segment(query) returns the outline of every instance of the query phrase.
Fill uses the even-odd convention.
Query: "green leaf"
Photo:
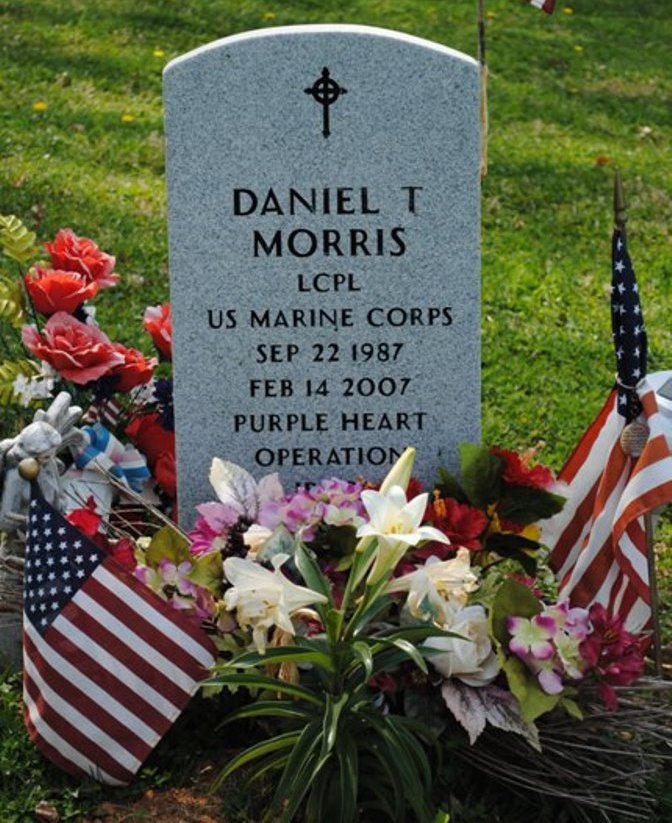
[[[549,518],[561,511],[566,501],[564,497],[549,492],[543,489],[524,486],[508,486],[503,492],[498,504],[497,510],[500,517],[512,520],[517,523],[524,526],[534,523],[541,519]]]
[[[369,646],[366,642],[360,641],[354,641],[351,645],[352,652],[359,659],[350,666],[351,670],[361,663],[364,669],[364,679],[367,681],[372,677],[374,662],[373,655]]]
[[[202,685],[244,686],[249,689],[265,691],[266,690],[289,695],[319,706],[323,706],[323,700],[308,689],[280,680],[258,674],[248,674],[224,671],[220,667],[216,666],[212,677],[204,681]]]
[[[218,726],[218,729],[241,719],[263,717],[275,717],[287,719],[308,720],[311,716],[310,712],[295,701],[289,700],[269,700],[267,701],[256,701],[240,708],[228,714]]]
[[[493,636],[502,644],[508,644],[509,634],[506,628],[506,619],[512,615],[529,618],[542,611],[542,606],[529,589],[511,578],[504,581],[499,588],[493,602],[491,612],[491,626]]]
[[[311,648],[307,648],[298,646],[280,646],[266,649],[264,655],[255,650],[246,651],[228,662],[226,667],[233,669],[254,667],[265,664],[275,663],[302,663],[316,665],[330,672],[335,671],[334,663],[329,655]]]
[[[177,565],[186,561],[193,562],[193,557],[189,551],[189,543],[186,538],[173,528],[167,525],[159,529],[154,535],[146,552],[146,563],[153,568],[157,568],[161,560],[166,559]]]
[[[300,573],[307,587],[327,597],[329,606],[333,607],[333,601],[331,593],[331,588],[327,580],[321,571],[318,564],[310,550],[302,543],[297,543],[294,558],[296,566]]]
[[[227,777],[241,767],[267,754],[283,749],[293,747],[299,739],[301,733],[297,732],[288,732],[260,742],[246,749],[232,759],[217,777],[213,785],[213,789],[217,789]]]
[[[21,375],[28,377],[35,375],[39,373],[39,368],[35,362],[25,359],[18,360],[6,360],[0,363],[0,405],[9,405],[16,401],[16,394],[13,387],[14,381]]]
[[[322,735],[323,740],[321,752],[321,758],[332,751],[337,741],[339,725],[341,714],[348,702],[350,696],[346,693],[342,693],[337,699],[327,694],[326,701],[326,709],[323,720]]]
[[[312,782],[310,778],[315,776],[314,769],[318,759],[318,753],[322,744],[321,719],[316,719],[305,726],[298,736],[284,770],[277,785],[266,820],[275,820],[275,816],[279,814],[279,820],[288,823],[292,820]]]
[[[19,279],[8,282],[4,282],[0,281],[0,320],[7,321],[14,329],[20,329],[26,320],[24,308],[24,294],[21,282]]]
[[[463,442],[460,446],[461,475],[462,485],[470,503],[475,506],[484,509],[490,504],[498,500],[501,494],[501,480],[504,464],[502,458],[492,453],[487,447]]]
[[[28,231],[23,222],[13,215],[0,215],[0,244],[5,255],[21,263],[25,263],[38,253],[35,233]]]
[[[340,810],[339,823],[348,823],[357,819],[357,805],[359,781],[359,760],[357,746],[355,740],[349,735],[344,734],[340,737],[337,747],[337,752],[339,771],[339,780]]]
[[[467,497],[462,487],[454,475],[443,467],[439,467],[438,472],[439,479],[438,486],[442,496],[455,499],[458,503],[465,504],[469,502]]]
[[[522,721],[530,724],[540,716],[552,710],[558,703],[561,695],[550,695],[543,691],[534,676],[517,657],[512,656],[507,658],[502,667],[507,679],[509,688],[520,704]]]
[[[385,644],[391,644],[409,657],[423,673],[427,674],[428,670],[427,665],[423,656],[423,650],[419,649],[407,640],[405,639],[398,638],[393,640],[383,639],[380,641]]]
[[[560,700],[560,706],[572,717],[580,721],[585,717],[578,703],[574,700],[568,697],[563,696]]]
[[[216,594],[220,591],[223,575],[223,568],[221,556],[219,552],[210,552],[202,555],[195,559],[191,555],[192,568],[187,577],[194,583]]]

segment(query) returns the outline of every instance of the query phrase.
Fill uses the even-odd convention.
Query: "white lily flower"
[[[369,516],[369,521],[358,528],[357,537],[375,537],[378,541],[378,548],[374,565],[366,582],[371,585],[375,583],[394,568],[410,546],[415,546],[424,541],[433,540],[449,544],[449,539],[435,527],[420,525],[426,510],[428,494],[424,493],[408,501],[404,489],[396,485],[385,492],[366,490],[362,492],[361,498]]]
[[[231,557],[224,560],[224,573],[227,579],[233,586],[224,593],[224,606],[229,611],[236,610],[237,622],[241,628],[252,627],[254,645],[261,654],[265,652],[268,630],[274,625],[291,635],[295,633],[291,618],[293,613],[312,604],[327,602],[327,597],[308,588],[293,584],[281,571],[281,566],[289,557],[285,554],[279,554],[272,557],[273,571],[267,569],[255,562],[246,558]]]
[[[434,556],[428,558],[425,564],[417,567],[416,571],[391,580],[386,589],[389,593],[408,590],[407,606],[413,617],[424,618],[428,615],[422,604],[428,604],[431,615],[436,623],[442,625],[452,620],[456,610],[466,606],[469,594],[478,588],[478,578],[470,566],[470,552],[465,548],[459,548],[455,558],[443,562]]]
[[[380,489],[381,493],[386,493],[394,486],[401,486],[405,491],[411,478],[416,452],[416,448],[408,447],[397,460],[390,470],[381,484]]]
[[[254,560],[273,534],[272,530],[264,526],[257,524],[252,524],[243,535],[243,542],[248,548],[247,559]]]

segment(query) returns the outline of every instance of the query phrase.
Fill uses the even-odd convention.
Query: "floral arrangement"
[[[643,680],[646,638],[631,635],[598,604],[584,610],[558,599],[556,584],[546,565],[540,524],[563,508],[562,488],[531,451],[525,454],[473,445],[462,446],[459,478],[444,470],[427,490],[412,474],[414,450],[408,449],[381,483],[331,477],[286,493],[277,474],[255,480],[245,469],[215,457],[209,474],[215,498],[198,506],[195,527],[186,535],[174,524],[175,475],[171,377],[171,307],[147,307],[142,322],[156,349],[153,357],[111,340],[96,323],[94,299],[119,281],[113,256],[66,228],[43,246],[47,257],[40,260],[35,237],[14,217],[0,217],[0,245],[18,269],[12,276],[0,272],[0,403],[20,410],[49,401],[57,387],[67,389],[85,410],[86,447],[73,454],[65,476],[68,518],[175,608],[191,612],[215,639],[220,659],[204,689],[208,693],[243,691],[247,698],[224,722],[255,722],[259,734],[220,772],[219,784],[241,767],[250,781],[272,776],[274,788],[266,818],[320,820],[326,807],[334,819],[447,820],[441,804],[462,780],[477,788],[484,778],[579,805],[579,819],[588,819],[586,809],[647,819],[652,797],[645,778],[662,763],[661,745],[672,742],[666,711],[649,693],[644,704],[631,689]]]
[[[617,688],[634,684],[644,674],[644,639],[630,634],[598,604],[587,610],[557,600],[553,578],[545,569],[538,522],[561,510],[563,500],[551,471],[532,462],[534,456],[466,444],[462,447],[460,480],[442,470],[438,484],[427,493],[412,475],[414,451],[409,448],[379,486],[330,478],[285,494],[276,474],[255,481],[245,469],[219,459],[213,460],[210,477],[217,499],[200,505],[194,530],[181,539],[160,532],[138,555],[137,576],[180,609],[192,609],[216,633],[221,657],[207,688],[247,689],[255,699],[235,712],[226,722],[254,717],[271,733],[233,758],[220,776],[220,782],[244,765],[250,780],[273,772],[278,776],[268,819],[291,820],[301,807],[308,820],[320,820],[320,810],[329,807],[338,819],[353,820],[365,809],[395,819],[433,820],[436,813],[435,759],[455,748],[471,749],[493,729],[519,738],[530,754],[542,752],[542,723],[561,714],[575,725],[599,699],[611,712],[618,708]]]
[[[41,259],[35,236],[15,216],[0,217],[0,242],[4,255],[15,263],[16,272],[0,271],[0,404],[14,408],[17,425],[22,423],[21,411],[49,401],[57,390],[66,390],[84,410],[86,449],[72,455],[73,463],[65,477],[69,508],[86,507],[90,497],[106,517],[112,504],[112,493],[89,466],[94,458],[131,490],[145,495],[147,501],[170,513],[175,496],[174,442],[170,370],[171,350],[171,318],[169,304],[147,308],[142,322],[159,356],[147,356],[139,350],[111,340],[97,324],[94,300],[100,292],[113,287],[119,282],[115,257],[100,249],[96,243],[65,228],[43,246],[47,259]]]

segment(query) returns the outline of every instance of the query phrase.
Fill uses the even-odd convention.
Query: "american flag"
[[[553,13],[554,8],[555,4],[555,0],[529,0],[530,4],[548,13],[549,14]]]
[[[24,621],[24,686],[25,720],[31,738],[46,757],[71,774],[91,776],[103,783],[126,785],[187,704],[214,661],[213,646],[197,622],[170,607],[111,557],[72,526],[38,494],[34,494],[30,504],[25,564]]]
[[[567,484],[567,502],[562,512],[552,519],[544,530],[544,541],[551,547],[550,564],[560,583],[560,595],[585,608],[593,602],[602,603],[611,615],[620,615],[631,632],[640,632],[648,625],[651,615],[646,540],[643,516],[672,500],[672,427],[670,418],[659,410],[658,392],[672,376],[672,372],[660,372],[646,376],[646,338],[636,280],[622,231],[615,230],[612,249],[612,317],[617,366],[617,382],[601,411],[581,439],[558,478]],[[621,442],[622,431],[634,421],[634,425],[645,425],[643,450],[637,457],[626,453]]]

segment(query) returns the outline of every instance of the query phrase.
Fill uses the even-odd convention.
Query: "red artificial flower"
[[[33,270],[25,275],[24,282],[31,301],[36,311],[45,316],[50,316],[59,311],[71,314],[83,303],[97,294],[99,287],[95,281],[87,281],[86,277],[76,272],[46,269],[36,265]]]
[[[49,363],[64,379],[83,385],[108,373],[116,366],[123,363],[123,356],[117,352],[105,334],[95,326],[85,324],[64,312],[57,312],[46,322],[41,335],[33,326],[24,326],[22,330],[22,341],[26,348],[38,358]]]
[[[88,238],[77,236],[69,227],[58,231],[53,243],[45,243],[45,248],[50,255],[53,267],[60,270],[78,272],[85,276],[88,282],[96,282],[99,288],[111,287],[119,281],[119,275],[113,272],[116,258],[102,251],[93,241]]]
[[[96,505],[94,497],[90,496],[87,500],[85,506],[71,511],[65,515],[67,521],[88,537],[93,538],[96,534],[102,521],[102,516],[96,513]]]
[[[108,542],[108,552],[123,566],[130,569],[135,569],[137,564],[135,558],[133,541],[128,538],[122,538],[118,540]]]
[[[493,448],[491,452],[502,458],[505,465],[502,477],[505,483],[517,486],[525,486],[543,489],[547,489],[555,483],[555,478],[552,471],[541,464],[530,466],[527,459],[512,451],[497,448]]]
[[[172,356],[172,320],[170,303],[167,303],[160,306],[147,307],[144,314],[143,321],[144,328],[151,336],[154,344],[159,352],[165,359],[170,361]]]
[[[156,362],[155,358],[147,359],[143,353],[133,348],[127,348],[116,342],[113,346],[114,350],[124,358],[123,362],[116,366],[110,371],[109,376],[115,379],[113,386],[114,390],[120,392],[127,392],[136,387],[147,383],[152,377]]]
[[[157,482],[170,497],[174,499],[176,495],[175,448],[175,439],[174,432],[167,429],[161,425],[159,412],[136,416],[125,429],[126,434],[134,445],[145,455],[149,468]]]
[[[598,694],[610,710],[616,710],[618,703],[614,687],[630,685],[642,676],[644,669],[644,659],[640,639],[623,628],[623,619],[617,616],[610,617],[602,604],[594,603],[589,610],[589,615],[592,631],[580,645],[580,654],[592,669],[598,680]]]
[[[454,551],[457,546],[465,547],[473,551],[478,551],[483,547],[480,539],[488,524],[488,518],[480,509],[461,503],[452,498],[443,498],[436,496],[428,504],[425,516],[426,522],[443,532],[451,541],[452,546],[438,543],[430,543],[415,552],[415,557],[426,558],[439,551],[443,553]]]

